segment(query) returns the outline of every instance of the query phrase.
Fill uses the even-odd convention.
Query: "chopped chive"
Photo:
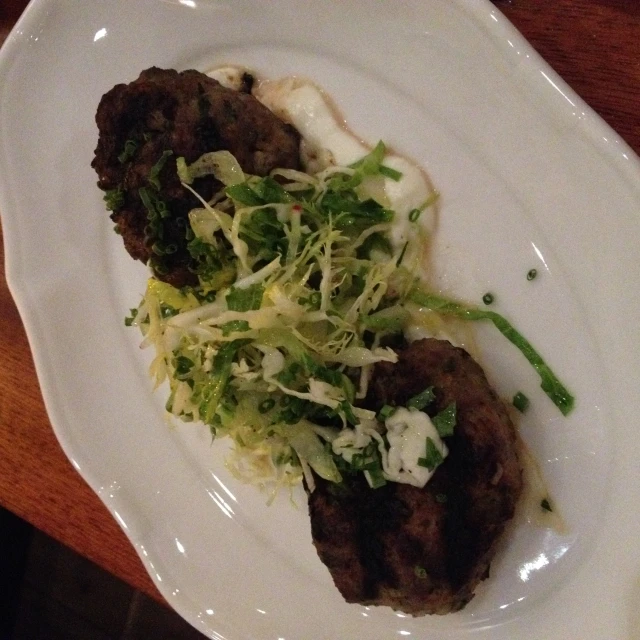
[[[530,405],[530,402],[528,398],[525,394],[521,392],[517,392],[514,396],[512,402],[513,405],[519,412],[524,413]]]
[[[386,421],[390,417],[395,413],[396,409],[395,407],[388,405],[384,405],[380,410],[377,415],[378,420],[382,422]]]
[[[484,294],[482,298],[483,302],[485,305],[489,305],[493,303],[494,301],[494,296],[492,293],[488,292]]]
[[[134,156],[136,151],[138,147],[138,143],[132,139],[128,139],[125,143],[123,151],[118,155],[118,159],[121,164],[123,164],[129,160]]]
[[[165,150],[162,154],[158,161],[154,164],[150,170],[148,178],[149,182],[157,189],[159,190],[161,185],[160,186],[159,175],[167,160],[169,156],[173,155],[173,151],[169,150]]]
[[[408,217],[409,221],[413,222],[417,221],[421,214],[421,210],[417,208],[413,208],[409,213]]]
[[[118,188],[107,190],[103,198],[107,209],[114,212],[120,209],[124,204],[124,194],[121,188]]]
[[[401,265],[405,255],[407,247],[409,243],[407,240],[404,245],[402,249],[399,257],[396,263],[397,268]]]
[[[379,173],[384,176],[389,178],[397,182],[402,178],[403,174],[399,171],[385,165],[380,165],[379,169]]]
[[[432,438],[428,437],[426,439],[426,450],[425,457],[418,459],[418,465],[426,468],[430,471],[432,471],[443,462],[444,459],[441,453],[436,446]]]
[[[553,509],[548,498],[545,498],[541,500],[540,505],[543,510],[549,512],[553,512]]]
[[[266,413],[272,409],[275,405],[276,404],[274,399],[270,398],[268,398],[259,404],[258,407],[259,412],[263,414]]]
[[[537,277],[537,270],[534,268],[533,267],[527,274],[527,280],[531,281]]]
[[[322,299],[322,295],[319,291],[315,291],[309,296],[308,300],[309,306],[316,310],[319,310],[321,305]]]

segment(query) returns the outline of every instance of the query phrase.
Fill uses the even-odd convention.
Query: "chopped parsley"
[[[434,389],[432,385],[420,393],[414,396],[407,401],[406,406],[409,409],[414,409],[420,411],[432,403],[435,398]]]
[[[456,426],[457,416],[456,403],[453,402],[435,416],[432,418],[432,422],[441,438],[453,435],[455,426]]]
[[[253,310],[257,310],[261,308],[264,291],[264,286],[260,283],[258,283],[243,289],[232,287],[226,297],[227,305],[229,310],[241,312]]]

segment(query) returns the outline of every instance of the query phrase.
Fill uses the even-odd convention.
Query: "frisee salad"
[[[369,154],[350,166],[331,166],[314,175],[287,169],[276,169],[267,177],[248,176],[228,151],[207,153],[190,165],[178,157],[177,170],[182,184],[200,200],[201,206],[189,212],[188,250],[195,263],[199,285],[179,289],[152,277],[140,304],[125,321],[143,331],[143,343],[156,351],[149,371],[158,386],[168,381],[167,412],[185,421],[205,422],[214,438],[230,437],[234,445],[229,467],[242,478],[262,485],[275,481],[275,487],[297,485],[303,477],[312,490],[314,474],[337,483],[346,475],[362,472],[372,489],[393,481],[423,486],[448,453],[443,439],[455,430],[455,404],[431,419],[425,412],[434,395],[429,388],[402,407],[384,407],[377,413],[363,407],[375,363],[398,361],[390,337],[417,326],[435,335],[446,317],[490,321],[519,348],[541,377],[543,389],[565,415],[573,408],[573,398],[525,338],[496,312],[472,308],[430,293],[418,277],[427,233],[420,220],[438,200],[436,191],[405,215],[414,228],[402,246],[393,246],[391,230],[396,216],[381,187],[381,180],[402,180],[402,174],[384,164],[385,146],[381,141]],[[196,178],[211,174],[224,186],[207,202],[191,186]]]

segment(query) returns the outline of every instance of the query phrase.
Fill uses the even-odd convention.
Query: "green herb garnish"
[[[530,402],[528,398],[525,394],[521,392],[517,392],[514,396],[512,402],[513,405],[519,412],[523,413],[529,408]]]
[[[426,468],[430,471],[432,471],[443,462],[444,459],[440,451],[436,446],[432,438],[428,437],[426,439],[426,449],[425,456],[418,459],[418,465]]]
[[[396,409],[395,407],[388,405],[384,405],[380,410],[377,415],[377,419],[382,422],[386,421],[390,417],[395,413]]]
[[[150,184],[152,184],[158,191],[161,187],[159,179],[159,175],[167,160],[172,154],[173,156],[173,151],[169,150],[165,150],[162,154],[158,161],[154,164],[150,170],[148,178]]]
[[[414,396],[407,401],[406,406],[409,409],[414,409],[420,411],[429,405],[435,398],[434,389],[432,385],[420,393]]]
[[[260,309],[264,292],[264,286],[259,283],[251,286],[244,289],[232,288],[226,296],[227,305],[230,311],[236,311],[241,312]]]
[[[435,416],[432,418],[432,422],[441,437],[447,437],[453,435],[457,419],[456,403],[453,402]]]
[[[114,212],[118,211],[124,204],[124,193],[120,187],[115,189],[107,190],[103,198],[107,209]]]
[[[138,142],[132,139],[128,139],[125,143],[123,151],[118,155],[118,159],[121,164],[123,164],[132,159],[138,147]]]
[[[568,415],[574,407],[575,399],[525,337],[521,334],[502,316],[495,312],[466,306],[460,303],[415,288],[408,297],[415,303],[444,315],[451,315],[464,320],[473,321],[488,320],[513,344],[517,347],[537,372],[541,379],[541,387],[558,408],[563,415]]]
[[[249,330],[250,328],[248,321],[244,320],[233,320],[221,325],[222,332],[224,337],[228,336],[234,332],[244,332]]]

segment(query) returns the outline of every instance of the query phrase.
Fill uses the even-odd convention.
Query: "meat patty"
[[[276,167],[299,168],[299,136],[295,129],[281,121],[251,95],[226,88],[202,73],[192,70],[181,72],[150,67],[130,84],[118,84],[102,97],[96,115],[99,138],[92,165],[99,177],[98,186],[107,193],[113,212],[111,216],[123,238],[126,249],[133,258],[150,264],[159,278],[178,286],[198,283],[192,271],[192,261],[186,246],[187,214],[200,203],[182,187],[176,173],[176,158],[183,156],[189,164],[206,152],[228,150],[234,155],[245,172],[263,177]],[[211,176],[197,179],[193,187],[207,200],[219,186]]]
[[[428,339],[415,342],[400,351],[398,363],[380,363],[376,366],[367,401],[370,408],[379,409],[385,404],[404,405],[413,396],[433,385],[436,398],[426,411],[432,415],[456,402],[457,422],[453,436],[446,438],[449,454],[423,489],[391,482],[378,489],[371,489],[361,474],[347,478],[339,486],[318,478],[315,490],[309,495],[312,535],[319,556],[329,569],[337,587],[347,601],[369,605],[386,605],[411,614],[443,614],[460,610],[470,601],[479,582],[487,577],[497,543],[511,517],[522,490],[521,468],[516,451],[516,433],[505,407],[490,386],[481,367],[462,349],[454,347],[447,341]]]

